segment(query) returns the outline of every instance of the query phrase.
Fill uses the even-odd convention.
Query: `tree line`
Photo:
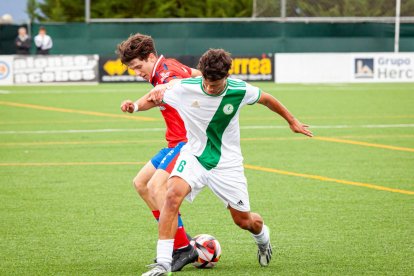
[[[277,17],[281,16],[280,0],[154,0],[90,0],[91,4],[90,13],[92,18],[206,18],[249,17]],[[291,17],[362,16],[395,16],[395,0],[286,0],[286,16]],[[85,18],[85,0],[28,0],[26,11],[33,22],[83,22]],[[414,16],[414,0],[401,0],[401,16]]]

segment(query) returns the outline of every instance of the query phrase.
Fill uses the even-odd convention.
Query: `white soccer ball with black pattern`
[[[210,235],[206,234],[201,234],[196,236],[192,239],[190,243],[196,250],[198,254],[198,258],[196,260],[193,264],[196,268],[210,268],[214,267],[219,260],[221,256],[221,248],[220,244],[217,239]]]

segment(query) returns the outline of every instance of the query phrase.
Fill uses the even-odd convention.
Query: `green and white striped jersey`
[[[207,170],[225,168],[229,168],[241,166],[243,161],[240,146],[239,109],[247,104],[251,105],[258,101],[261,93],[260,89],[240,80],[228,78],[226,87],[222,93],[218,95],[210,95],[205,92],[202,85],[202,77],[185,79],[165,92],[163,101],[176,109],[179,113],[185,124],[187,132],[188,143],[183,147],[182,152],[188,152],[196,156],[199,161]]]

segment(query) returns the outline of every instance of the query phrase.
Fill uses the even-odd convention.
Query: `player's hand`
[[[300,133],[305,135],[309,137],[313,137],[313,133],[308,129],[309,127],[309,125],[303,124],[296,119],[295,119],[289,124],[292,131],[296,133]]]
[[[120,107],[123,112],[133,113],[134,111],[134,103],[130,100],[126,100],[122,102]]]
[[[152,101],[156,104],[158,105],[161,104],[164,96],[164,94],[169,85],[166,84],[161,84],[156,86],[149,92],[149,96],[147,99],[148,101]]]

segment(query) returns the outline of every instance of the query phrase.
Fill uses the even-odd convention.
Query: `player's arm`
[[[161,104],[164,94],[166,90],[172,88],[175,84],[180,82],[183,79],[179,78],[169,79],[168,83],[162,84],[160,84],[154,87],[150,92],[150,96],[148,97],[148,101],[152,101],[156,103],[157,104]],[[191,69],[191,77],[195,77],[202,76],[202,72],[198,70],[193,68],[189,68]]]
[[[171,89],[175,84],[180,82],[182,80],[178,78],[174,78],[176,79],[171,79],[168,83],[156,85],[149,93],[147,100],[148,101],[154,102],[156,104],[161,104],[162,100],[163,100],[164,94],[167,89]]]
[[[145,95],[138,100],[134,102],[130,100],[126,100],[121,103],[121,109],[123,112],[127,112],[131,113],[139,111],[144,111],[152,108],[161,104],[164,94],[165,90],[171,88],[175,84],[182,80],[177,78],[176,79],[172,79],[167,82],[169,83],[160,84],[151,89],[149,93]]]
[[[308,125],[303,124],[292,115],[286,107],[275,98],[269,94],[265,92],[262,92],[258,101],[258,103],[259,103],[267,107],[272,111],[278,114],[285,119],[288,123],[292,131],[296,133],[300,133],[310,137],[314,137],[313,136],[312,132],[308,129]]]
[[[150,96],[151,100],[155,102],[159,102],[170,105],[172,107],[177,109],[180,105],[181,99],[182,89],[180,89],[180,81],[176,82],[173,82],[171,88],[169,85],[168,89],[162,90],[160,91],[163,93],[155,93]]]
[[[171,89],[175,84],[181,82],[182,78],[175,76],[170,76],[170,77],[166,79],[166,83],[157,85],[149,92],[149,96],[146,100],[153,102],[158,105],[159,104],[161,104],[164,96],[164,94],[167,89]],[[191,77],[197,77],[202,75],[200,71],[196,69],[192,68],[186,68],[191,70]]]
[[[173,72],[173,74],[167,78],[165,80],[163,84],[160,84],[156,86],[149,92],[150,96],[146,100],[151,101],[158,105],[162,103],[162,101],[164,94],[166,90],[172,88],[175,84],[180,82],[182,78],[179,72],[171,71],[169,72]],[[185,66],[185,69],[183,66],[183,68],[186,72],[190,71],[191,72],[190,77],[197,77],[202,75],[201,71],[200,71],[196,69]]]
[[[154,101],[149,101],[148,98],[150,96],[150,92],[134,102],[130,100],[126,100],[121,103],[121,110],[124,112],[132,113],[140,111],[144,111],[152,108],[158,105],[153,102]]]

